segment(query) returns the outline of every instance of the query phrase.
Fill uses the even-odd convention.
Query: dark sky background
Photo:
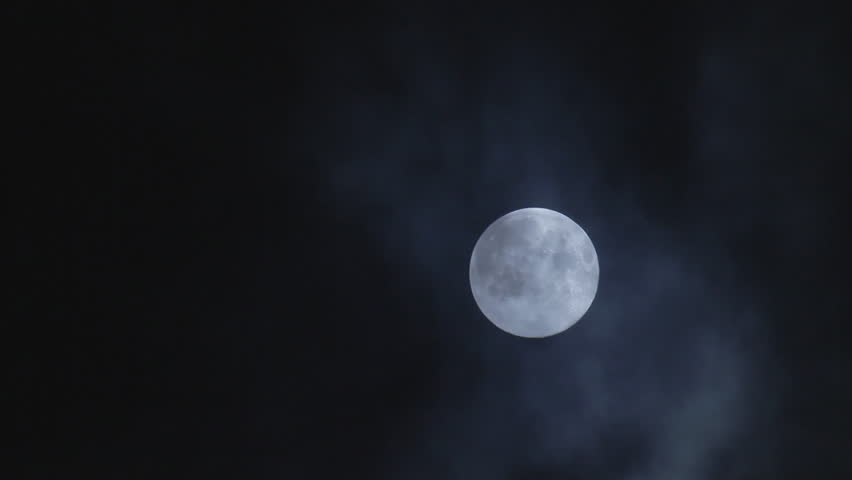
[[[852,337],[848,266],[852,102],[847,21],[838,12],[817,7],[685,6],[582,6],[540,9],[488,4],[390,2],[386,5],[242,6],[193,1],[181,7],[145,2],[107,6],[67,3],[26,5],[12,19],[22,30],[7,75],[20,80],[12,136],[24,147],[7,156],[14,284],[11,293],[20,311],[4,321],[12,376],[5,389],[16,402],[11,453],[27,465],[26,478],[112,478],[583,480],[852,479]],[[533,340],[509,336],[488,323],[471,298],[467,274],[469,255],[478,236],[495,218],[529,205],[559,210],[583,226],[597,247],[602,273],[596,300],[583,320],[560,336]]]

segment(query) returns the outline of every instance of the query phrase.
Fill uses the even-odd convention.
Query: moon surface
[[[579,225],[563,214],[545,208],[523,208],[509,213],[497,219],[484,231],[476,243],[471,258],[469,275],[472,292],[477,305],[486,317],[499,328],[513,335],[532,338],[548,337],[560,333],[575,324],[588,310],[596,295],[599,278],[599,265],[596,251],[589,237]]]

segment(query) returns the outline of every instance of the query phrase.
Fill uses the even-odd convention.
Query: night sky
[[[432,2],[299,6],[278,2],[252,6],[193,1],[182,7],[145,2],[102,5],[60,2],[23,6],[12,17],[21,30],[6,72],[16,87],[7,170],[13,314],[3,315],[12,421],[9,451],[27,471],[8,478],[498,480],[724,480],[852,478],[852,332],[848,261],[852,158],[852,49],[848,22],[836,11],[817,7],[706,6],[589,5],[554,8]],[[597,249],[602,273],[596,300],[580,323],[554,338],[526,339],[505,334],[481,315],[470,292],[467,263],[479,234],[500,215],[523,207],[545,207],[566,214],[586,229]]]

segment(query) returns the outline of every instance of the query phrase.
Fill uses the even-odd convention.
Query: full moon
[[[476,243],[471,257],[469,275],[472,292],[477,305],[486,317],[499,328],[513,335],[532,338],[548,337],[564,331],[580,320],[592,304],[598,287],[599,269],[597,254],[589,237],[579,225],[563,214],[543,208],[523,208],[509,213],[497,219],[484,231]]]

